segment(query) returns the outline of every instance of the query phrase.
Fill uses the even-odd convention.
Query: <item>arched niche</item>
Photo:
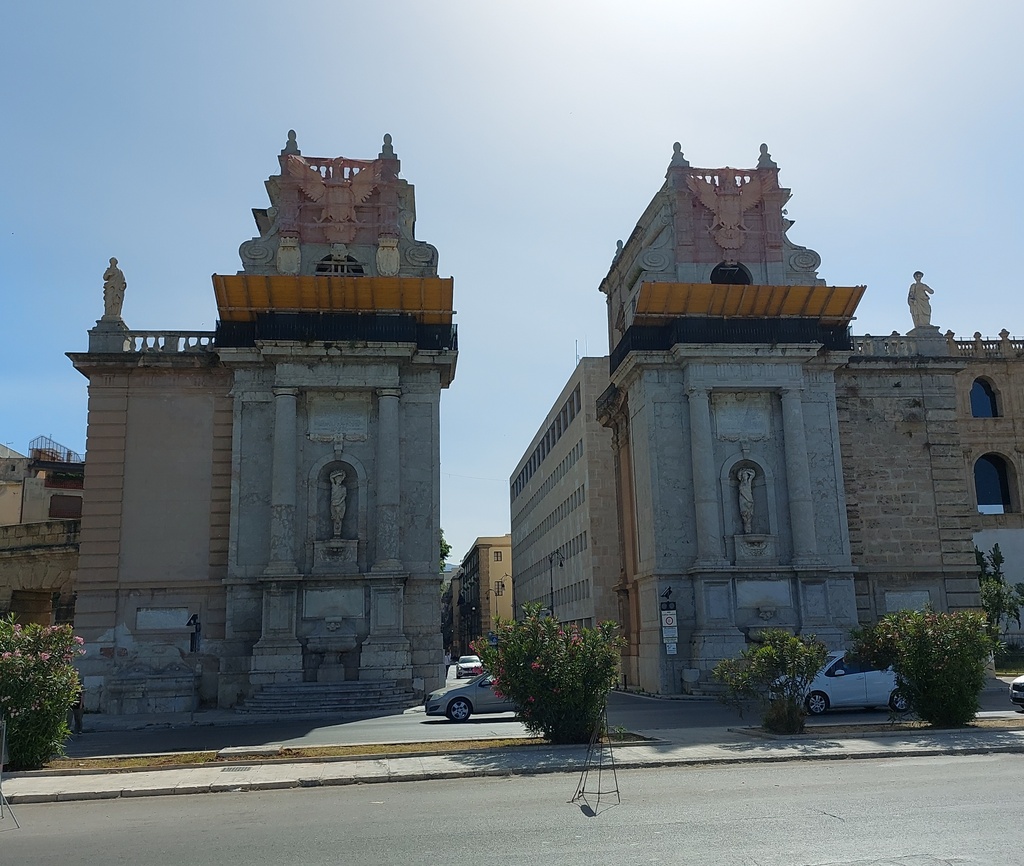
[[[358,542],[358,559],[360,570],[365,570],[365,555],[367,535],[368,480],[365,468],[357,458],[350,454],[337,451],[318,460],[311,466],[307,479],[308,500],[307,507],[307,529],[306,536],[307,562],[313,562],[313,546],[334,540],[334,529],[331,511],[332,491],[331,475],[339,470],[345,471],[346,505],[342,525],[342,540]]]
[[[723,508],[723,527],[727,537],[745,534],[740,512],[739,495],[739,472],[744,469],[752,469],[755,473],[751,489],[753,496],[753,513],[751,534],[760,535],[778,536],[778,522],[776,492],[776,484],[772,470],[765,460],[757,455],[748,454],[734,456],[723,464],[720,477],[721,501]]]

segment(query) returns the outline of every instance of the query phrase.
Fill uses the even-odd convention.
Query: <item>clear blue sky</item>
[[[752,166],[766,141],[792,194],[790,238],[822,254],[821,276],[833,285],[868,285],[854,331],[883,335],[911,328],[905,292],[917,268],[935,290],[933,323],[962,335],[1024,334],[1020,278],[1024,64],[1013,41],[1024,29],[1024,4],[1017,2],[645,2],[279,2],[8,2],[0,32],[0,442],[24,453],[31,438],[44,433],[80,452],[85,446],[86,383],[62,353],[86,348],[86,332],[102,313],[101,276],[109,257],[117,256],[129,282],[123,316],[132,329],[213,329],[216,312],[209,275],[239,270],[238,245],[255,234],[250,209],[268,204],[263,186],[291,127],[308,155],[373,157],[387,131],[417,192],[417,236],[439,247],[441,274],[454,276],[461,351],[457,379],[442,399],[442,523],[458,559],[477,536],[508,532],[508,477],[580,355],[607,353],[604,297],[597,291],[619,238],[626,238],[662,181],[676,140],[697,167]]]

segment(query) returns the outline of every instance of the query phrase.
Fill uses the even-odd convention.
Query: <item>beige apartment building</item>
[[[608,357],[581,359],[510,477],[511,529],[515,607],[518,616],[524,603],[538,603],[558,620],[590,627],[602,621],[619,619],[617,595],[620,574],[616,495],[611,431],[601,426],[597,417],[597,399],[608,386]]]
[[[489,637],[493,632],[498,619],[511,619],[513,614],[512,571],[512,554],[511,535],[478,537],[462,559],[452,579],[453,622],[452,657],[472,652],[470,644],[479,638]]]

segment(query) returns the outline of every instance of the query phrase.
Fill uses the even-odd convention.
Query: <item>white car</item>
[[[481,659],[475,655],[464,655],[459,658],[456,664],[456,678],[460,679],[464,677],[475,676],[483,673],[483,667]]]
[[[426,715],[445,715],[450,721],[461,722],[465,721],[473,714],[512,712],[513,708],[506,697],[495,694],[492,677],[486,674],[477,677],[468,683],[443,688],[429,694],[425,702]]]
[[[860,707],[867,708],[886,706],[897,712],[904,712],[910,707],[905,697],[898,692],[895,674],[891,669],[880,670],[852,659],[847,660],[845,651],[829,652],[825,665],[809,687],[806,702],[807,711],[813,715],[821,714],[831,708]]]
[[[1024,676],[1019,676],[1013,680],[1009,687],[1009,697],[1010,701],[1024,711]]]

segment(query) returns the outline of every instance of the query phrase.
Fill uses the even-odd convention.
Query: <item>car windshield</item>
[[[480,663],[479,657],[475,656],[463,656],[458,659],[460,664],[471,664]]]

